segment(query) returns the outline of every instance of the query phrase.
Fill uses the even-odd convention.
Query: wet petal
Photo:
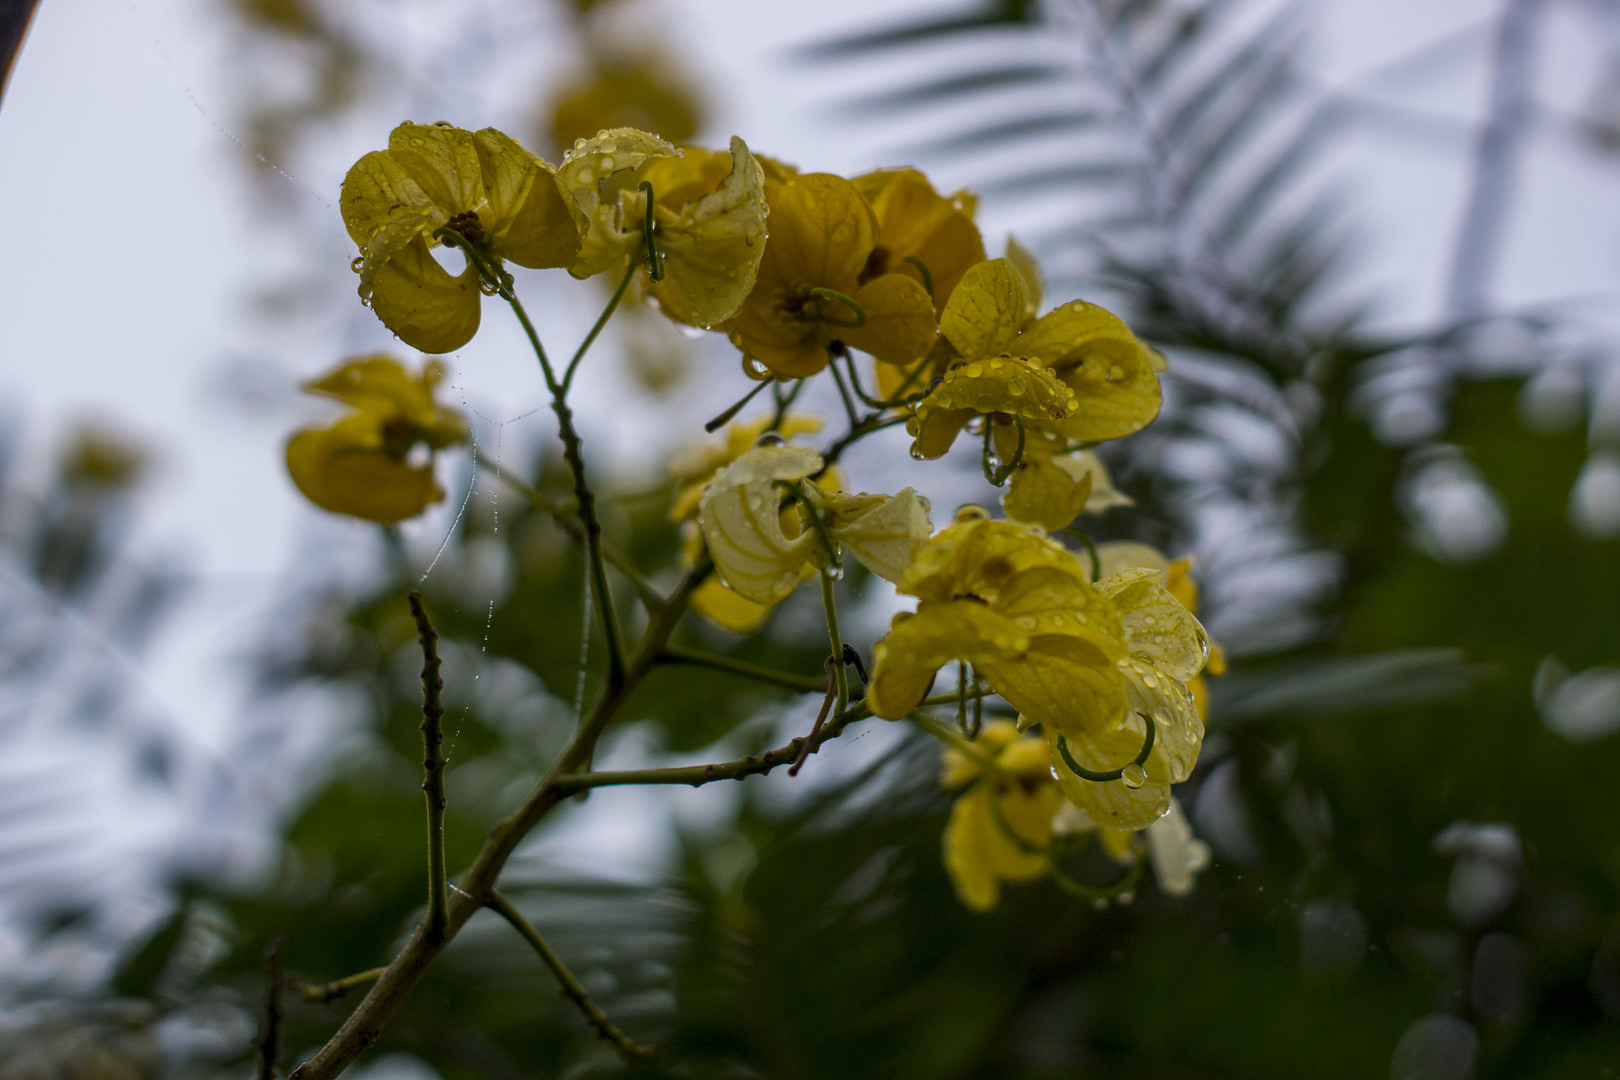
[[[759,275],[761,285],[779,287],[799,282],[854,294],[856,278],[865,265],[873,245],[875,221],[863,198],[848,181],[830,174],[802,174],[787,183],[770,185],[766,195],[770,206],[769,235]]]
[[[1091,478],[1087,476],[1079,482],[1050,455],[1027,453],[1013,473],[1001,501],[1005,513],[1013,520],[1038,525],[1049,532],[1055,532],[1072,523],[1086,507],[1091,489]]]
[[[449,215],[482,209],[486,199],[482,170],[471,133],[456,127],[407,123],[399,124],[390,134],[387,154],[405,170],[436,206]]]
[[[939,325],[942,333],[962,356],[972,359],[1005,353],[1023,325],[1028,298],[1023,277],[1007,259],[998,259],[980,263],[968,270],[955,290],[940,317]]]
[[[577,259],[569,269],[572,275],[581,279],[601,272],[620,262],[640,245],[644,222],[643,200],[636,193],[637,172],[651,160],[679,156],[680,151],[659,137],[630,127],[605,130],[571,150],[558,168],[558,179],[589,223]]]
[[[1033,255],[1014,238],[1009,236],[1006,247],[1006,260],[1019,275],[1023,284],[1026,303],[1024,325],[1035,319],[1039,312],[1044,292],[1044,277]]]
[[[954,524],[938,533],[918,553],[900,584],[900,591],[928,600],[946,600],[968,594],[993,603],[1001,587],[1018,572],[1037,566],[1055,566],[1078,576],[1084,572],[1072,553],[1056,543],[1014,523],[984,519]]]
[[[1163,765],[1150,757],[1146,770],[1146,782],[1133,789],[1122,779],[1105,782],[1087,780],[1070,771],[1056,748],[1057,731],[1048,728],[1045,733],[1050,746],[1052,762],[1065,796],[1100,826],[1111,829],[1134,830],[1148,826],[1167,812],[1170,802],[1170,784]],[[1140,750],[1145,731],[1142,721],[1133,714],[1122,727],[1103,733],[1079,733],[1065,734],[1070,753],[1081,766],[1099,772],[1115,769],[1131,761]]]
[[[730,152],[730,170],[715,188],[683,204],[671,220],[661,217],[658,234],[660,248],[665,256],[665,278],[651,289],[668,314],[680,321],[706,328],[733,318],[753,288],[766,245],[764,173],[741,138],[733,137]],[[666,205],[663,192],[654,178],[654,189],[661,206]]]
[[[1015,338],[1011,350],[1036,358],[1043,364],[1054,368],[1077,395],[1075,436],[1088,441],[1119,437],[1141,429],[1158,414],[1162,394],[1153,365],[1154,352],[1139,341],[1122,320],[1096,305],[1075,300],[1044,316]]]
[[[1164,571],[1141,568],[1118,572],[1098,582],[1098,588],[1114,602],[1125,628],[1128,653],[1175,679],[1184,681],[1202,670],[1208,654],[1207,636],[1198,621],[1163,585]]]
[[[709,577],[693,592],[691,601],[693,610],[725,629],[740,634],[749,634],[757,630],[772,609],[771,605],[762,604],[746,599],[724,585],[718,578]]]
[[[449,216],[410,175],[401,164],[384,151],[374,151],[363,156],[349,171],[343,183],[340,196],[340,210],[350,237],[370,261],[383,262],[418,233],[429,232],[445,223]],[[386,236],[379,243],[378,236],[386,230]]]
[[[953,416],[966,410],[983,414],[997,414],[1022,419],[1027,427],[1071,438],[1075,433],[1074,411],[1078,403],[1072,389],[1045,369],[1024,358],[1001,356],[980,360],[973,360],[954,366],[917,406],[916,423],[919,440],[916,451],[926,458],[944,439],[934,432],[941,424],[931,416],[941,410]],[[925,445],[920,436],[926,432],[931,436]]]
[[[1157,730],[1150,763],[1157,762],[1162,766],[1169,782],[1178,783],[1188,778],[1196,764],[1205,730],[1192,693],[1186,685],[1138,661],[1121,662],[1120,668],[1125,680],[1130,709],[1141,719],[1152,718]]]
[[[1124,684],[1117,670],[1095,643],[1073,636],[1044,635],[1030,639],[1029,648],[1016,658],[975,660],[976,666],[994,688],[1028,720],[1062,732],[1090,730],[1117,721],[1127,704]]]

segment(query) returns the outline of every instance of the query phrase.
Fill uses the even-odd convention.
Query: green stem
[[[820,575],[822,596],[834,667],[836,690],[835,715],[842,715],[847,708],[849,696],[847,669],[842,661],[843,643],[840,634],[836,607],[834,579],[829,568],[823,568]]]
[[[766,430],[774,432],[780,429],[788,411],[803,389],[806,380],[796,378],[793,382],[792,389],[785,394],[780,391],[780,383],[773,380],[773,394],[775,401],[775,411],[771,422]]]
[[[767,386],[775,384],[775,380],[768,378],[762,380],[739,400],[704,425],[705,432],[711,434],[731,421],[745,406]]]
[[[862,420],[858,415],[853,401],[844,383],[835,357],[828,366],[828,370],[833,377],[846,412],[852,431],[861,424]]]
[[[607,651],[607,681],[610,688],[621,685],[625,677],[624,644],[606,574],[606,569],[601,547],[601,527],[593,492],[588,484],[580,439],[566,397],[566,389],[557,382],[539,337],[520,300],[513,294],[505,297],[521,324],[541,365],[552,399],[552,408],[559,423],[559,435],[573,478],[578,513],[585,532],[585,544],[594,597]]]
[[[486,902],[487,906],[501,916],[528,942],[557,981],[564,995],[569,998],[595,1032],[614,1047],[628,1063],[652,1057],[651,1051],[633,1041],[609,1020],[557,954],[518,909],[500,891],[492,889]]]
[[[443,688],[437,644],[439,636],[424,607],[420,593],[412,591],[408,597],[411,614],[417,627],[423,658],[421,674],[423,689],[423,719],[420,725],[424,748],[424,779],[421,786],[426,802],[429,870],[428,905],[424,928],[427,939],[436,941],[442,939],[447,923],[447,885],[444,842],[445,793],[441,694]]]
[[[661,663],[701,666],[738,675],[791,690],[809,693],[824,691],[824,681],[764,667],[722,655],[707,653],[672,645],[665,648],[659,659]]]
[[[850,311],[852,318],[846,320],[831,317],[818,311],[815,320],[830,325],[845,328],[860,328],[866,325],[867,317],[861,305],[848,295],[827,287],[817,286],[809,290],[810,295],[818,299],[833,301],[842,305]]]
[[[657,246],[654,214],[656,198],[653,186],[650,181],[643,180],[637,189],[643,194],[645,201],[643,238],[647,248],[646,264],[651,282],[656,284],[664,278],[664,269],[662,256]]]
[[[994,424],[992,417],[986,415],[985,422],[982,466],[985,477],[993,486],[1002,487],[1022,460],[1026,446],[1026,428],[1021,417],[1014,417],[1018,436],[1016,448],[1011,458],[999,468],[992,468],[992,443]]]
[[[628,286],[640,264],[631,262],[606,306],[570,361],[561,384],[562,390],[565,394],[570,388],[579,365],[600,334],[609,320],[615,312]]]
[[[1105,771],[1096,771],[1080,766],[1072,754],[1064,737],[1059,736],[1056,741],[1056,748],[1065,766],[1078,776],[1093,782],[1104,783],[1122,779],[1126,770],[1134,767],[1143,769],[1151,754],[1156,735],[1156,723],[1152,718],[1144,716],[1146,732],[1142,747],[1133,761],[1119,768]]]

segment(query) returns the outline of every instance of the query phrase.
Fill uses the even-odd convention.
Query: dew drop
[[[1167,725],[1171,723],[1172,719],[1172,715],[1169,709],[1164,706],[1158,706],[1152,710],[1152,716],[1155,722],[1162,725]]]
[[[364,266],[365,259],[362,257],[357,257],[351,260],[350,267],[352,272],[359,274]]]
[[[610,138],[602,141],[599,147],[600,151],[606,154],[611,154],[617,151],[617,144],[616,140]],[[603,166],[606,167],[606,161]]]
[[[1150,672],[1145,672],[1141,674],[1141,679],[1144,685],[1151,689],[1156,689],[1159,685],[1159,681],[1157,677]]]
[[[1147,781],[1146,771],[1142,765],[1133,762],[1122,769],[1121,779],[1125,786],[1133,790],[1141,788]]]
[[[924,459],[924,455],[920,448],[914,443],[909,450],[909,454],[912,459],[920,461]]]
[[[977,378],[982,376],[984,372],[983,364],[977,362],[973,362],[968,364],[964,370],[964,374],[968,377],[973,378]]]
[[[826,572],[831,579],[835,581],[840,580],[844,577],[845,570],[842,563],[837,563],[828,567]]]
[[[975,400],[975,406],[978,411],[987,413],[996,411],[996,405],[995,398],[989,391],[979,393]]]
[[[1015,623],[1018,627],[1026,631],[1035,629],[1038,621],[1034,616],[1026,615],[1015,618]]]
[[[1025,379],[1021,376],[1015,376],[1008,382],[1008,389],[1011,394],[1015,396],[1021,396],[1025,394],[1027,389],[1027,384]]]
[[[776,432],[767,432],[760,435],[755,441],[754,445],[757,447],[767,447],[780,446],[784,445],[784,440],[780,434]]]
[[[957,510],[953,516],[953,522],[957,524],[963,524],[987,520],[989,515],[983,508],[975,504],[965,504]]]
[[[1143,620],[1146,625],[1155,625],[1157,622],[1157,617],[1151,614],[1145,615]]]
[[[587,140],[582,137],[576,139],[573,144],[573,149],[576,151],[583,150],[587,144]]]
[[[1124,379],[1124,372],[1122,368],[1117,365],[1109,367],[1106,377],[1109,382],[1118,382]]]
[[[614,157],[610,154],[605,154],[599,158],[598,163],[604,175],[610,173],[614,170],[616,162]]]
[[[1053,780],[1057,781],[1062,780],[1055,764],[1048,767]]]

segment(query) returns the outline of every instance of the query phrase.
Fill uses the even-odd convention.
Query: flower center
[[[864,284],[889,272],[890,251],[881,245],[874,248],[868,258],[865,266],[858,276],[856,284]]]
[[[445,227],[455,231],[469,241],[477,243],[483,242],[486,238],[483,227],[476,211],[465,211],[450,218]]]

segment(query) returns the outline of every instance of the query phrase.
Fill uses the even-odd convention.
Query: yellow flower
[[[753,447],[773,418],[773,414],[766,414],[749,421],[733,423],[727,427],[725,442],[701,446],[685,454],[671,464],[671,473],[679,482],[670,515],[672,521],[678,522],[695,519],[702,492],[714,475]],[[790,412],[786,414],[776,432],[784,440],[790,440],[801,434],[812,434],[822,429],[824,422],[819,416]]]
[[[652,54],[635,57],[595,56],[590,74],[561,89],[553,104],[550,133],[560,148],[604,129],[627,127],[660,133],[663,138],[678,144],[690,140],[700,125],[700,108],[694,88],[671,70],[664,58]]]
[[[877,226],[875,245],[858,280],[862,283],[891,272],[913,277],[929,292],[937,313],[941,311],[968,269],[986,258],[982,240],[972,218],[977,200],[964,190],[948,199],[938,194],[921,171],[908,168],[870,172],[851,181],[872,208]]]
[[[806,174],[766,182],[766,198],[770,208],[770,231],[756,281],[732,327],[732,339],[749,361],[787,379],[813,375],[827,365],[831,343],[839,341],[890,363],[906,363],[926,354],[937,334],[932,301],[917,280],[902,273],[886,273],[860,282],[876,243],[877,222],[855,185],[831,174]]]
[[[388,524],[412,517],[444,497],[434,480],[431,453],[466,440],[467,424],[459,412],[436,404],[431,393],[443,374],[438,364],[430,363],[414,378],[389,356],[373,355],[351,360],[327,375],[303,385],[306,390],[341,400],[355,410],[326,428],[304,428],[293,435],[286,448],[287,465],[294,482],[311,501],[325,509]],[[413,452],[419,444],[427,448],[426,460],[412,463]]]
[[[344,180],[339,204],[350,235],[360,249],[360,294],[386,326],[409,345],[429,353],[450,352],[469,342],[479,326],[481,297],[479,274],[471,262],[459,277],[446,271],[432,256],[433,232],[446,227],[493,258],[532,268],[569,266],[579,249],[585,220],[558,181],[556,171],[500,131],[485,129],[475,133],[451,126],[404,123],[391,132],[388,150],[369,153],[353,166]]]
[[[1206,635],[1194,616],[1164,587],[1162,570],[1138,568],[1124,570],[1104,578],[1097,586],[1117,610],[1124,632],[1124,655],[1117,661],[1116,676],[1125,691],[1129,709],[1115,723],[1068,730],[1045,724],[1053,766],[1068,798],[1100,825],[1117,829],[1133,829],[1148,825],[1168,810],[1171,785],[1187,779],[1196,763],[1205,727],[1186,683],[1200,672],[1209,653]],[[1118,778],[1100,782],[1076,774],[1075,767],[1101,773],[1123,770]],[[1144,748],[1149,748],[1146,760],[1137,762]]]
[[[874,647],[875,665],[866,701],[876,716],[902,719],[924,699],[940,667],[952,660],[968,661],[1026,720],[1060,733],[1107,732],[1119,725],[1126,711],[1127,691],[1117,665],[1126,660],[1124,627],[1113,603],[1091,581],[1077,560],[1065,548],[1014,523],[976,518],[961,520],[924,545],[899,583],[900,591],[919,598],[916,613],[896,616],[888,636]]]
[[[591,224],[572,274],[582,279],[646,254],[646,195],[639,185],[650,182],[654,195],[653,218],[664,277],[651,288],[667,316],[705,329],[732,318],[752,288],[764,250],[766,206],[763,170],[741,138],[732,137],[729,152],[681,151],[655,136],[630,128],[603,131],[594,138],[576,143],[558,171]]]
[[[996,719],[986,724],[973,745],[994,762],[993,770],[958,749],[946,749],[944,783],[949,788],[967,788],[954,804],[943,837],[944,863],[962,903],[977,911],[988,911],[998,904],[1001,882],[1030,880],[1047,874],[1050,859],[1044,850],[1050,841],[1053,822],[1065,803],[1059,787],[1051,782],[1046,751],[1039,739],[1020,735],[1012,722]]]
[[[1006,354],[1025,358],[1052,374],[1074,392],[1077,402],[1068,418],[1067,432],[1074,438],[1088,442],[1122,436],[1140,429],[1157,415],[1162,397],[1156,374],[1163,359],[1139,340],[1122,321],[1099,306],[1075,300],[1037,318],[1033,315],[1039,302],[1039,282],[1030,280],[1034,262],[1021,255],[983,262],[969,270],[950,298],[939,320],[940,332],[959,356],[973,361]]]
[[[1082,513],[1099,513],[1114,507],[1132,505],[1133,501],[1114,488],[1104,466],[1094,453],[1067,451],[1062,441],[1051,438],[1044,432],[1030,434],[1022,459],[1014,470],[1001,502],[1009,519],[1039,526],[1049,532],[1055,532],[1067,526]],[[999,425],[994,432],[998,451],[1004,460],[1009,459],[1016,447],[1008,446],[1008,427]]]
[[[916,549],[931,532],[927,502],[909,488],[894,496],[831,494],[803,481],[823,469],[823,458],[812,449],[782,445],[764,445],[753,448],[715,474],[700,499],[700,523],[709,552],[724,583],[743,598],[765,606],[778,603],[798,587],[807,564],[823,564],[836,551],[847,551],[871,571],[893,582],[905,572]],[[784,493],[798,499],[798,515],[783,514]]]

